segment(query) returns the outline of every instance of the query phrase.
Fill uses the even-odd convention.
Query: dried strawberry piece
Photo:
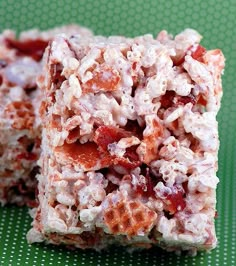
[[[185,194],[188,193],[188,182],[186,181],[182,183],[183,191],[184,189]]]
[[[186,105],[188,103],[192,103],[194,105],[196,102],[196,97],[191,94],[190,94],[187,96],[181,96],[177,95],[174,91],[167,91],[165,95],[162,96],[160,101],[161,103],[161,107],[165,108],[166,109],[173,106]]]
[[[105,187],[106,195],[108,195],[108,194],[113,192],[117,190],[118,190],[119,186],[115,184],[110,181],[108,181],[108,184],[106,188]]]
[[[132,67],[133,70],[136,70],[137,64],[137,62],[133,62]]]
[[[187,95],[189,96],[178,96],[176,97],[177,101],[177,105],[184,104],[182,105],[186,105],[188,103],[192,103],[194,105],[196,102],[196,98],[191,94]]]
[[[203,62],[203,55],[205,54],[206,50],[203,46],[199,45],[198,45],[195,51],[191,53],[192,58],[200,62]]]
[[[199,94],[197,98],[197,104],[204,106],[208,105],[207,104],[207,101],[204,96],[205,95]]]
[[[85,93],[104,91],[108,92],[111,91],[115,91],[117,88],[121,78],[118,71],[106,65],[101,65],[95,69],[92,73],[93,75],[92,79],[88,80],[86,83],[82,84],[82,88]]]
[[[154,182],[153,178],[154,179],[150,172],[150,170],[148,167],[144,170],[146,171],[145,178],[145,184],[137,185],[136,188],[136,192],[141,195],[147,197],[155,197],[155,193],[154,189],[155,185]]]
[[[124,157],[115,157],[113,161],[114,166],[115,165],[119,165],[123,167],[127,170],[131,170],[141,165],[141,160],[140,162],[139,157],[137,153],[136,154],[137,145],[129,147],[128,147],[125,152]]]
[[[38,156],[37,154],[29,152],[25,152],[21,153],[16,156],[16,158],[20,160],[24,159],[26,160],[33,161],[37,160]]]
[[[132,133],[132,135],[138,137],[140,139],[144,138],[143,137],[143,131],[145,127],[144,126],[140,126],[138,122],[136,121],[138,120],[129,120],[129,118],[124,128],[127,131]]]
[[[166,199],[168,202],[167,206],[167,210],[171,213],[176,213],[177,211],[181,211],[186,207],[186,203],[184,198],[185,192],[180,186],[173,186],[171,189],[172,191],[173,192],[167,195],[166,194]]]
[[[138,145],[133,146],[129,147],[128,147],[125,152],[124,157],[120,158],[121,157],[117,157],[114,159],[114,163],[115,165],[118,164],[128,170],[134,169],[135,168],[141,165],[141,160],[140,162],[139,157],[136,151]]]
[[[79,126],[75,127],[74,129],[70,130],[68,136],[66,140],[67,143],[72,143],[74,142],[79,138],[80,134],[80,130]]]
[[[132,161],[139,161],[139,157],[137,153],[136,154],[136,150],[138,146],[139,145],[136,145],[126,148],[126,153],[125,151],[124,157],[125,157]]]
[[[63,154],[64,158],[65,159],[69,162],[74,164],[78,164],[82,165],[85,169],[90,169],[94,167],[99,163],[101,167],[101,168],[109,166],[112,162],[112,156],[110,156],[107,152],[103,153],[98,150],[98,148],[97,144],[93,142],[89,142],[82,144],[78,141],[69,144],[65,142],[62,146],[59,146],[55,148],[55,152]]]
[[[154,187],[155,185],[153,180],[150,174],[150,171],[148,167],[146,170],[146,176],[145,174],[146,182],[147,189],[146,194],[146,196],[155,197]]]
[[[191,53],[192,58],[200,62],[204,62],[203,57],[204,53],[205,55],[206,50],[203,46],[199,45],[198,45],[195,51]],[[179,66],[183,64],[185,60],[186,53],[182,53],[184,54],[179,54],[181,55],[171,57],[171,58],[173,62],[173,66]],[[192,46],[190,47],[189,47],[188,51],[192,49],[193,46]]]
[[[50,71],[51,77],[52,75],[52,79],[51,81],[53,85],[54,83],[54,89],[55,89],[59,88],[65,79],[65,77],[66,76],[62,75],[62,71],[63,67],[61,64],[57,63],[57,64],[51,66]],[[55,95],[51,95],[53,100],[55,100]]]
[[[39,39],[33,40],[20,41],[11,39],[7,39],[6,41],[9,48],[14,49],[16,49],[20,55],[27,55],[33,58],[34,60],[39,61],[40,61],[46,48],[48,44],[48,41],[40,40]]]
[[[112,126],[100,126],[95,132],[94,142],[98,145],[100,151],[106,152],[109,144],[116,142],[123,138],[129,137],[133,135],[132,132],[129,132],[123,129]],[[126,149],[126,154],[125,152],[124,157],[115,157],[113,160],[113,164],[116,165],[120,165],[125,168],[129,170],[134,168],[140,165],[139,157],[138,156],[136,152],[137,146],[138,145],[134,146],[133,146]]]
[[[132,133],[124,130],[124,129],[119,128],[112,126],[100,126],[95,132],[94,142],[104,151],[107,151],[107,148],[110,143],[118,142],[121,138],[129,137],[132,136]]]
[[[162,96],[160,101],[161,103],[161,107],[165,108],[166,109],[172,106],[173,106],[173,102],[175,95],[176,95],[174,91],[167,91],[165,95]]]
[[[127,158],[121,157],[116,157],[115,159],[114,157],[113,164],[115,165],[119,165],[123,167],[128,170],[129,170],[133,169],[137,167],[142,163],[139,161],[131,161]]]
[[[179,66],[184,63],[184,59],[186,54],[184,54],[186,53],[182,54],[178,56],[171,57],[171,58],[173,62],[173,66]]]

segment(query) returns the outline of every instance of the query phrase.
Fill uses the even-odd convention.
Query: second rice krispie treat
[[[73,245],[80,248],[91,248],[100,249],[112,244],[126,245],[133,248],[142,247],[148,248],[156,244],[168,250],[208,250],[217,246],[214,223],[215,214],[217,177],[217,154],[219,146],[216,116],[219,109],[222,94],[221,77],[224,66],[224,58],[220,50],[207,51],[199,44],[201,37],[196,31],[188,29],[173,38],[163,30],[155,40],[150,34],[135,38],[113,37],[95,37],[87,38],[59,36],[48,47],[44,62],[44,74],[40,77],[39,82],[44,94],[41,112],[43,122],[42,153],[40,157],[41,173],[39,177],[39,207],[35,209],[33,227],[28,234],[29,243],[46,241],[47,243]]]
[[[56,34],[64,32],[68,34],[80,33],[82,35],[92,35],[90,31],[76,25],[69,25],[42,32],[35,30],[23,31],[17,39],[14,32],[9,30],[4,31],[0,36],[0,135],[0,204],[13,203],[20,205],[26,204],[30,206],[35,206],[36,174],[39,168],[36,163],[40,152],[41,130],[41,124],[39,116],[39,108],[41,100],[41,94],[36,85],[36,78],[41,71],[41,60],[45,49],[50,41]]]

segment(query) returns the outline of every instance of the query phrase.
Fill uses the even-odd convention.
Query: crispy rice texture
[[[90,31],[75,25],[70,25],[43,32],[37,30],[33,30],[22,32],[18,39],[13,31],[7,30],[0,35],[0,156],[0,204],[13,203],[20,205],[35,206],[35,190],[37,185],[35,176],[38,172],[37,159],[39,158],[41,137],[41,123],[39,115],[39,110],[41,99],[41,93],[36,84],[36,78],[42,70],[42,58],[44,51],[47,46],[49,41],[57,34],[61,32],[66,32],[72,34],[80,32],[83,35],[93,35]]]
[[[224,57],[220,49],[208,51],[199,44],[201,37],[195,30],[187,29],[174,38],[163,31],[155,39],[150,34],[134,38],[114,37],[89,37],[73,36],[69,38],[64,35],[57,36],[47,49],[44,59],[44,71],[37,81],[43,92],[43,99],[40,110],[43,123],[42,140],[42,152],[40,158],[41,173],[38,177],[39,183],[39,207],[31,212],[34,217],[33,226],[27,235],[29,243],[45,241],[48,243],[72,245],[76,247],[102,249],[111,244],[125,245],[132,248],[148,248],[154,245],[158,245],[168,250],[187,250],[192,251],[213,249],[217,243],[214,224],[216,197],[217,175],[217,154],[219,146],[216,116],[219,109],[222,95],[221,76],[224,66]]]

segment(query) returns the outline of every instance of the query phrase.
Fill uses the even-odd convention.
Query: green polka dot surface
[[[218,116],[221,144],[219,156],[219,171],[220,183],[217,190],[218,202],[218,217],[216,221],[216,228],[219,241],[217,248],[209,253],[199,253],[197,257],[178,256],[163,251],[157,248],[132,254],[127,253],[124,249],[116,248],[99,253],[93,251],[67,250],[62,247],[47,246],[38,244],[30,246],[26,243],[25,235],[30,226],[31,219],[28,214],[27,208],[8,207],[0,208],[0,265],[65,265],[118,265],[122,266],[155,265],[163,266],[172,265],[213,265],[217,266],[228,265],[236,265],[235,253],[236,245],[236,178],[236,137],[236,81],[234,73],[236,69],[236,0],[214,0],[199,1],[179,0],[172,1],[160,0],[145,1],[139,0],[102,0],[98,1],[90,0],[82,0],[78,1],[70,0],[64,1],[60,0],[26,0],[22,1],[4,0],[0,2],[0,32],[7,27],[19,31],[35,27],[43,29],[63,24],[75,22],[91,28],[96,34],[133,36],[148,33],[155,34],[163,29],[175,34],[188,27],[196,29],[204,36],[203,43],[208,49],[215,48],[222,49],[226,57],[226,67],[223,79],[224,93],[221,110]]]

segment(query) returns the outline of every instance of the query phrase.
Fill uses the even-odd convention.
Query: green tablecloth
[[[28,215],[27,208],[8,207],[0,208],[0,265],[8,266],[13,265],[61,265],[65,266],[72,265],[117,265],[121,266],[158,265],[162,266],[173,265],[201,265],[230,266],[236,265],[235,253],[236,231],[236,132],[236,0],[230,0],[181,0],[154,0],[150,1],[138,0],[103,0],[99,1],[93,0],[64,0],[24,0],[20,1],[12,0],[0,0],[0,30],[10,28],[19,31],[34,27],[45,29],[53,26],[75,22],[91,28],[96,34],[111,35],[122,35],[133,36],[148,33],[155,34],[163,29],[175,34],[188,27],[196,28],[204,37],[203,43],[208,49],[215,48],[221,48],[226,56],[226,67],[223,79],[224,93],[221,110],[218,116],[221,144],[219,156],[219,173],[220,183],[218,187],[218,217],[216,221],[216,228],[219,241],[218,247],[209,254],[201,253],[194,258],[183,256],[179,257],[156,248],[151,250],[130,255],[120,248],[114,248],[109,251],[100,253],[79,250],[71,251],[58,247],[39,245],[30,246],[26,243],[25,235],[30,226],[31,219]]]

